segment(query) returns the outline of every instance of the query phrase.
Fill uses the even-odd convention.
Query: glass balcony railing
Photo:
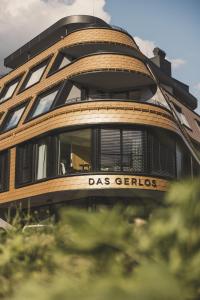
[[[93,94],[95,95],[91,95],[88,97],[78,97],[67,99],[66,103],[64,104],[70,104],[82,102],[87,101],[105,100],[106,101],[125,101],[141,103],[152,104],[157,106],[164,107],[169,109],[168,105],[166,105],[163,103],[159,101],[152,98],[148,100],[136,100],[129,98],[125,96],[122,96],[116,95],[116,98],[113,94],[112,97],[102,94]]]

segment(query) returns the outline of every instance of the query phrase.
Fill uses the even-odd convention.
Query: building
[[[170,181],[188,177],[198,176],[200,172],[200,117],[195,111],[198,100],[189,93],[189,87],[171,76],[171,63],[165,59],[165,52],[158,48],[154,49],[154,57],[149,59],[141,53],[132,36],[123,29],[109,25],[99,18],[79,15],[66,17],[53,25],[5,59],[5,66],[13,69],[8,74],[0,78],[0,210],[2,214],[10,207],[34,208],[53,207],[58,204],[91,206],[97,204],[112,204],[118,199],[129,202],[144,199],[160,199],[168,187]]]

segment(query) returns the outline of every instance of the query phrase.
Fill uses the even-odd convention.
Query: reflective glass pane
[[[145,170],[145,143],[144,132],[139,130],[123,130],[122,142],[123,148],[123,157],[122,161],[123,165],[123,169],[124,171],[133,172],[144,172]]]
[[[9,118],[7,123],[5,124],[4,129],[5,130],[11,129],[15,127],[16,127],[19,122],[22,115],[25,109],[25,105],[24,107],[22,107],[18,109],[14,110],[16,111],[11,112],[10,118]]]
[[[58,92],[58,89],[53,92],[45,96],[41,97],[32,116],[33,117],[40,115],[50,110],[51,107],[56,96]]]
[[[8,86],[7,90],[3,96],[1,97],[0,102],[4,101],[10,98],[13,94],[15,90],[16,89],[19,82],[19,81],[16,82]]]
[[[46,67],[46,64],[44,65],[40,68],[32,72],[31,73],[30,77],[28,81],[25,86],[25,88],[27,88],[40,81],[41,78],[43,74]]]
[[[68,65],[71,61],[66,57],[65,56],[63,57],[58,69],[61,69]]]

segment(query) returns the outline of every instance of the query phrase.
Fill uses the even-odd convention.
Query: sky
[[[189,85],[191,93],[200,100],[200,61],[199,57],[200,51],[200,0],[101,0],[0,0],[0,73],[4,73],[6,70],[3,66],[3,59],[11,53],[61,18],[73,14],[87,14],[97,16],[114,25],[120,26],[127,30],[135,39],[141,50],[149,57],[153,56],[152,52],[154,47],[158,47],[162,49],[167,53],[167,57],[172,63],[172,75],[177,79]],[[200,114],[200,106],[198,111]]]

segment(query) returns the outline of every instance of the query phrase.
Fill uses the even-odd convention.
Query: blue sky
[[[145,50],[152,52],[153,47],[157,46],[164,50],[167,54],[167,58],[171,59],[173,66],[173,76],[183,82],[190,86],[190,90],[200,101],[200,61],[199,57],[200,49],[200,41],[199,37],[200,27],[200,0],[97,0],[0,0],[0,39],[1,43],[0,50],[0,74],[7,71],[3,66],[3,58],[17,49],[26,43],[41,32],[63,17],[74,14],[93,14],[111,23],[127,29],[129,33],[138,38],[136,41],[145,46]],[[198,111],[200,114],[200,106]]]
[[[199,100],[200,98],[200,31],[200,0],[148,0],[108,0],[106,4],[106,10],[111,16],[111,24],[116,24],[128,30],[133,36],[137,36],[145,40],[153,41],[155,44],[166,52],[168,57],[183,60],[185,63],[173,70],[173,76],[179,80],[182,81],[190,86],[190,90]]]

